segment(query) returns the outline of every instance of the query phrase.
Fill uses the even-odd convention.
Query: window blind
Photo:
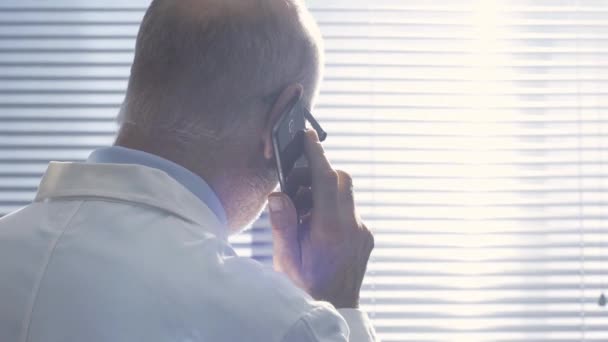
[[[326,38],[327,63],[325,79],[315,114],[330,134],[325,149],[335,166],[353,173],[359,211],[376,235],[377,246],[370,263],[361,298],[383,341],[608,341],[608,310],[597,305],[599,294],[608,287],[607,168],[608,154],[608,0],[458,0],[412,1],[312,0],[307,1]],[[114,118],[124,95],[138,25],[148,2],[144,0],[55,1],[3,0],[0,4],[0,216],[30,202],[49,160],[83,160],[93,148],[110,144],[115,130]],[[233,239],[239,253],[270,263],[272,247],[265,214],[249,232]]]

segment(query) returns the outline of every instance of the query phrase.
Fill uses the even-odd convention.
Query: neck
[[[156,132],[144,130],[134,125],[123,125],[120,130],[116,139],[115,145],[150,153],[171,161],[181,166],[198,175],[207,181],[210,175],[209,170],[202,170],[197,166],[201,164],[199,158],[195,157],[191,154],[189,154],[190,148],[188,144],[179,142],[179,139],[175,139],[162,132]]]
[[[270,174],[251,174],[251,169],[246,166],[247,161],[240,158],[219,159],[223,155],[243,155],[236,151],[232,151],[225,146],[211,142],[190,143],[186,144],[172,137],[165,132],[149,132],[132,125],[122,125],[114,145],[150,153],[171,161],[187,169],[202,178],[211,188],[218,198],[225,211],[228,221],[229,233],[235,233],[250,224],[252,219],[256,218],[262,210],[266,197],[276,185],[274,173]],[[257,169],[264,169],[257,165]]]
[[[164,132],[149,132],[132,125],[123,125],[120,130],[114,144],[118,146],[141,151],[156,155],[179,165],[183,167],[202,178],[212,189],[216,194],[225,208],[226,201],[222,185],[222,174],[219,165],[208,152],[215,150],[211,147],[203,148],[198,147],[195,153],[191,147],[197,144],[187,144],[169,136]]]

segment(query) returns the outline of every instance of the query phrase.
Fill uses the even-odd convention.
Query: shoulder
[[[297,287],[284,275],[249,258],[237,257],[226,257],[223,261],[223,269],[226,274],[229,283],[233,286],[232,297],[244,311],[255,311],[267,318],[272,318],[277,323],[284,326],[289,326],[299,319],[305,313],[315,309],[320,305],[306,293]]]
[[[215,327],[235,327],[232,331],[216,332],[224,337],[234,332],[230,338],[241,339],[246,336],[248,340],[284,341],[286,336],[303,336],[316,335],[320,333],[325,337],[329,333],[342,336],[349,334],[344,320],[332,305],[314,300],[304,291],[297,287],[283,274],[250,258],[237,256],[227,242],[217,237],[213,237],[204,241],[195,248],[188,248],[183,261],[196,275],[199,280],[186,286],[195,300],[190,302],[198,306],[193,310],[201,312],[199,317],[206,317],[205,325],[208,336],[219,336],[214,333]],[[316,341],[316,339],[305,339],[301,341]],[[338,341],[342,339],[330,339]]]
[[[296,335],[303,338],[292,341],[317,341],[308,337],[317,335],[330,336],[346,336],[348,329],[342,318],[330,304],[316,301],[303,291],[292,284],[288,278],[280,273],[251,259],[233,256],[222,258],[218,278],[215,279],[217,286],[215,296],[216,304],[230,321],[251,336],[250,340],[281,341],[291,340]],[[334,341],[343,341],[340,339],[330,339]]]

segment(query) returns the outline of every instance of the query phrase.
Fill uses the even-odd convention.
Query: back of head
[[[219,139],[235,125],[239,125],[252,120],[266,100],[290,83],[301,83],[304,87],[304,96],[309,102],[313,101],[320,77],[321,53],[318,30],[304,6],[297,0],[153,0],[143,20],[137,39],[136,50],[126,97],[119,118],[119,124],[136,126],[140,129],[187,140],[205,135]]]

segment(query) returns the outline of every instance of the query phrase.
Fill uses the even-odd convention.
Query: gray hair
[[[137,39],[135,56],[125,100],[118,118],[120,125],[134,125],[146,130],[169,132],[177,138],[189,139],[196,135],[217,136],[232,124],[252,119],[242,117],[249,114],[257,100],[267,98],[289,84],[298,82],[304,86],[306,100],[313,101],[318,85],[322,60],[322,48],[318,30],[305,7],[297,0],[153,0],[144,17]]]

